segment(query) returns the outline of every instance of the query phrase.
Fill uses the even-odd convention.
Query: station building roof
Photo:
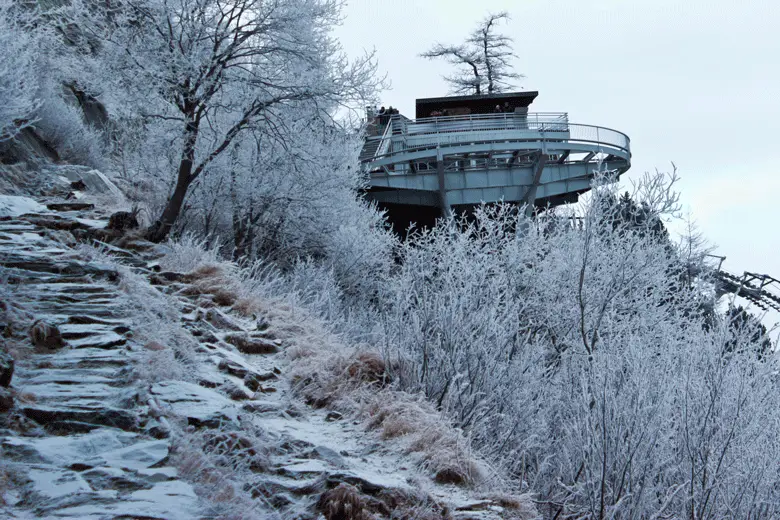
[[[453,96],[430,98],[421,98],[416,100],[416,118],[431,117],[431,112],[447,110],[452,115],[490,113],[494,110],[496,105],[503,106],[507,102],[512,109],[519,108],[527,108],[538,95],[538,91],[524,91],[520,92],[509,92],[505,93],[459,96]]]

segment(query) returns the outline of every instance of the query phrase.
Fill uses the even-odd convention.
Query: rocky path
[[[296,399],[285,374],[289,365],[282,345],[262,317],[250,319],[231,312],[231,302],[197,289],[197,281],[189,274],[161,272],[151,254],[102,245],[111,260],[103,262],[83,258],[73,237],[86,237],[107,224],[106,216],[85,205],[60,204],[46,209],[29,201],[19,206],[33,213],[0,218],[0,274],[14,302],[32,317],[30,339],[15,333],[8,341],[16,359],[10,390],[0,387],[0,416],[7,423],[0,430],[0,515],[10,518],[149,519],[221,518],[323,518],[322,496],[344,484],[368,497],[371,512],[388,519],[394,505],[413,496],[426,512],[403,518],[522,518],[504,514],[495,502],[474,499],[465,489],[437,484],[417,469],[413,460],[393,449],[359,423],[332,411],[312,409]],[[164,351],[171,346],[138,339],[120,283],[119,263],[139,274],[178,308],[174,319],[193,347],[186,352],[188,374],[151,379],[140,377],[137,369],[150,352]],[[182,475],[182,452],[196,451],[216,466]],[[234,492],[224,499],[223,478],[251,500],[238,508]],[[12,410],[3,410],[3,395],[15,397]]]
[[[11,382],[16,393],[15,429],[0,430],[0,442],[4,467],[10,479],[5,497],[5,517],[90,518],[197,518],[198,510],[197,498],[190,484],[177,479],[177,469],[165,465],[171,441],[151,438],[145,431],[152,423],[132,375],[132,352],[139,347],[132,343],[130,328],[123,320],[116,283],[117,273],[108,266],[81,260],[75,251],[55,239],[62,236],[56,228],[83,228],[73,213],[55,213],[0,221],[0,267],[16,303],[36,318],[30,341],[36,345],[18,349],[15,371]]]

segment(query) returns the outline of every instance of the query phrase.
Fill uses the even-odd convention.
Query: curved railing
[[[567,151],[583,150],[601,152],[630,161],[630,139],[622,132],[599,126],[569,123],[567,113],[496,113],[459,116],[425,118],[410,120],[398,115],[393,116],[385,129],[375,155],[363,161],[367,165],[385,165],[408,160],[402,156],[415,152],[440,148],[446,153],[446,148],[492,143],[507,143],[507,149],[544,147],[544,143],[551,143],[555,149]],[[527,143],[538,143],[532,146]]]

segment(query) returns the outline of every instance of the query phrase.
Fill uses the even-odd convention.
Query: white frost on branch
[[[35,69],[39,49],[37,43],[32,14],[23,12],[18,3],[11,0],[0,0],[0,143],[15,138],[22,129],[34,123],[33,115],[40,104],[37,94],[37,80]]]

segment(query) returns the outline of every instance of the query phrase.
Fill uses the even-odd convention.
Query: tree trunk
[[[167,238],[181,211],[189,187],[193,179],[191,177],[193,167],[198,130],[198,123],[190,118],[185,127],[185,136],[180,164],[178,170],[177,182],[175,188],[164,209],[161,216],[148,230],[146,237],[150,241],[159,243]]]

